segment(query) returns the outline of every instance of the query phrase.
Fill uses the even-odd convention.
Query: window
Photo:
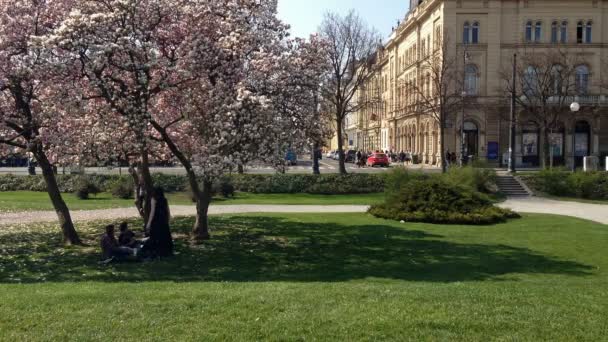
[[[421,57],[424,57],[426,52],[426,43],[424,39],[423,39],[421,43]]]
[[[469,44],[470,42],[470,26],[469,22],[465,22],[464,24],[463,35],[463,43],[465,44]]]
[[[472,37],[471,42],[474,44],[478,44],[479,42],[479,23],[477,22],[475,22],[472,27]]]
[[[563,83],[564,77],[563,72],[564,68],[560,65],[555,65],[552,67],[551,74],[551,82],[553,85],[553,90],[555,95],[562,95],[563,91]]]
[[[587,21],[585,36],[585,43],[592,43],[592,23],[590,20],[588,23]]]
[[[579,21],[577,25],[577,43],[583,43],[583,37],[584,29],[583,22],[581,21]]]
[[[576,67],[576,72],[575,81],[577,92],[582,95],[586,95],[588,93],[589,83],[589,70],[587,66],[583,65],[580,65]]]
[[[551,30],[551,43],[555,44],[558,43],[558,25],[557,21],[555,21],[552,23]]]
[[[477,84],[478,78],[478,70],[476,66],[471,64],[470,64],[465,67],[465,91],[466,95],[477,95],[478,88]]]
[[[561,27],[561,33],[560,42],[562,43],[566,43],[567,41],[568,21],[563,21]]]
[[[526,23],[525,34],[525,38],[526,42],[531,42],[532,40],[532,23],[533,22],[529,21]]]
[[[538,91],[538,69],[532,66],[528,66],[525,72],[524,79],[523,91],[526,96],[531,96],[535,95]]]
[[[539,42],[541,41],[542,35],[542,22],[538,21],[535,26],[535,34],[534,41],[538,43]]]

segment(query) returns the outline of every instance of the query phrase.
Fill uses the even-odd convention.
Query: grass
[[[173,223],[177,253],[175,257],[156,262],[100,266],[96,240],[103,222],[79,226],[83,238],[93,247],[60,248],[56,226],[44,225],[4,227],[0,229],[0,340],[126,340],[151,341],[174,340],[398,340],[530,340],[603,340],[608,332],[608,256],[605,252],[608,236],[606,226],[572,218],[541,215],[528,215],[508,223],[482,227],[405,224],[377,219],[363,214],[281,215],[212,216],[213,240],[202,245],[192,245],[185,234],[193,222],[191,218],[176,218]]]
[[[384,193],[345,195],[323,195],[301,194],[265,194],[237,193],[234,199],[216,198],[213,204],[218,205],[251,204],[267,204],[304,205],[308,204],[325,205],[341,205],[352,204],[369,205],[383,201]],[[41,210],[54,210],[46,192],[17,191],[17,192],[0,192],[0,212],[7,212]],[[85,200],[78,199],[73,193],[62,194],[70,210],[83,210],[133,207],[133,199],[126,200],[113,198],[109,193],[102,193]],[[176,193],[167,195],[171,204],[188,205],[193,205],[187,193]]]

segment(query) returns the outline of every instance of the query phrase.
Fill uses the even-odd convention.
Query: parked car
[[[367,165],[371,167],[373,167],[378,165],[384,167],[388,167],[390,163],[387,155],[383,153],[373,153],[367,160]]]
[[[334,151],[333,152],[333,153],[331,157],[331,159],[338,160],[339,158],[339,152],[340,151],[336,150]]]
[[[356,155],[356,151],[352,150],[348,150],[345,154],[345,162],[350,163],[356,163],[357,159]]]
[[[294,151],[290,150],[288,150],[286,154],[286,155],[285,159],[288,165],[297,165],[297,155]]]
[[[332,159],[334,154],[335,154],[335,150],[330,150],[332,151],[328,151],[326,154],[326,158],[331,159]]]

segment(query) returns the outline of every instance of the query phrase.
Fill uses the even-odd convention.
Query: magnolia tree
[[[69,127],[71,122],[61,120],[58,104],[63,100],[56,87],[63,82],[46,61],[46,52],[30,42],[50,32],[60,23],[69,8],[73,5],[71,1],[37,0],[0,1],[0,142],[3,146],[2,152],[8,152],[8,147],[31,153],[41,168],[49,196],[56,211],[66,244],[79,244],[80,240],[74,226],[67,206],[62,197],[58,187],[53,168],[53,159],[48,153],[47,137],[60,137],[67,141],[71,138],[56,129],[61,126]]]
[[[45,37],[44,45],[57,54],[57,60],[83,79],[87,90],[83,99],[91,101],[102,101],[107,110],[119,115],[130,131],[139,159],[137,164],[138,180],[143,190],[143,217],[148,218],[150,211],[150,201],[153,185],[149,169],[150,161],[151,130],[155,113],[154,102],[166,92],[196,80],[196,76],[189,73],[185,63],[192,60],[191,53],[197,37],[206,33],[199,24],[199,17],[206,14],[197,11],[198,2],[183,0],[109,0],[105,1],[86,0],[78,2],[69,16],[57,30]]]
[[[86,89],[80,98],[87,101],[101,101],[106,110],[114,113],[127,125],[139,157],[139,179],[147,195],[151,192],[152,182],[149,172],[149,157],[151,142],[162,141],[171,153],[185,168],[197,207],[197,219],[193,230],[198,238],[208,239],[207,209],[211,198],[211,183],[226,171],[254,160],[270,156],[292,136],[287,129],[300,127],[294,124],[303,120],[294,118],[297,111],[281,112],[277,103],[290,96],[281,93],[295,90],[285,82],[294,69],[284,60],[297,58],[303,43],[291,44],[287,39],[287,27],[276,18],[276,1],[234,0],[210,1],[166,0],[114,0],[100,1],[86,0],[80,2],[60,28],[45,38],[44,45],[55,53],[60,64],[82,77]],[[149,213],[149,200],[145,200],[144,217]],[[83,105],[83,112],[90,111]]]

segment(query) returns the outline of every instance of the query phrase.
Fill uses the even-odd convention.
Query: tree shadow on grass
[[[344,281],[367,278],[381,278],[417,281],[449,282],[491,279],[513,273],[561,274],[581,276],[591,274],[591,267],[583,264],[542,255],[531,250],[504,245],[465,244],[447,241],[441,236],[379,223],[374,225],[356,223],[345,225],[335,223],[301,222],[279,217],[251,216],[221,216],[210,219],[214,230],[214,239],[201,245],[191,245],[186,234],[192,225],[192,218],[176,218],[173,223],[176,240],[176,256],[155,262],[114,264],[107,266],[99,265],[98,237],[101,224],[84,229],[81,234],[91,247],[62,248],[55,230],[30,228],[26,231],[0,232],[0,283],[31,283],[47,281],[62,282],[95,281],[115,282],[160,281],[210,281],[259,282],[272,281],[321,282]]]

